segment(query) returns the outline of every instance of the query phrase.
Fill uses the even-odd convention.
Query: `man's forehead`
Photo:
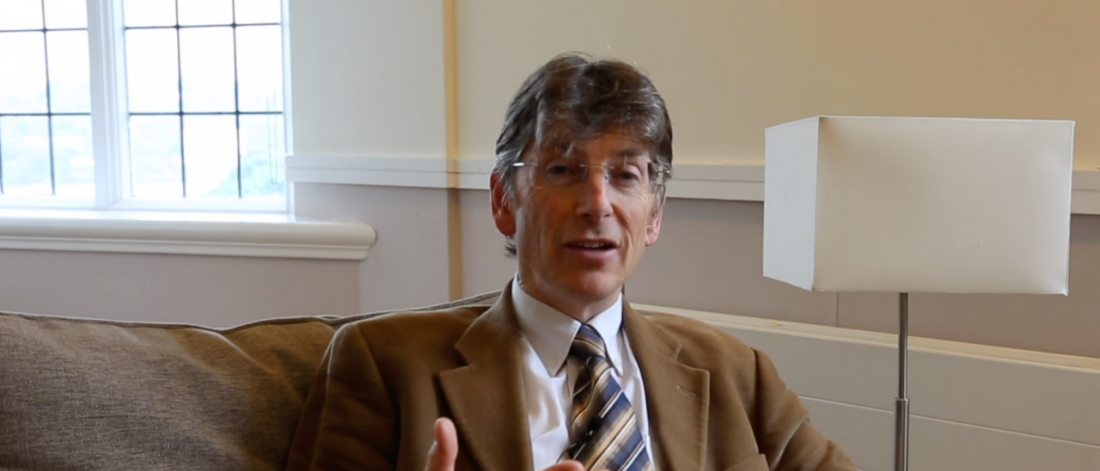
[[[585,154],[589,153],[610,154],[617,157],[630,158],[637,158],[649,156],[650,143],[640,138],[631,135],[619,133],[604,133],[594,137],[576,138],[565,136],[553,136],[543,142],[539,147],[544,149],[573,154]]]

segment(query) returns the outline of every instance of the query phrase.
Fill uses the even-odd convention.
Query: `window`
[[[283,53],[281,0],[4,0],[0,2],[0,206],[160,209],[279,210],[285,208]]]

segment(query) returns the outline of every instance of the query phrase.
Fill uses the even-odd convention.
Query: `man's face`
[[[659,234],[663,201],[659,201],[647,180],[652,178],[648,164],[655,162],[643,142],[623,134],[607,133],[591,140],[569,143],[556,143],[528,150],[514,176],[514,200],[510,199],[497,175],[492,178],[493,215],[498,228],[504,235],[513,235],[517,249],[520,280],[525,290],[537,299],[584,321],[610,306],[640,261],[646,247],[656,242]]]

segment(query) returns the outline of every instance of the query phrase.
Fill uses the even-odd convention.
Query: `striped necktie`
[[[652,465],[631,404],[612,374],[611,366],[606,357],[604,342],[596,330],[583,323],[572,344],[570,354],[583,362],[574,390],[572,420],[570,425],[573,441],[563,454],[562,458],[580,461],[587,470],[607,469],[611,471],[653,471]]]

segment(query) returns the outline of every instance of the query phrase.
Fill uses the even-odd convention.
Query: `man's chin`
[[[617,295],[620,291],[623,284],[620,278],[611,274],[599,273],[586,273],[575,278],[571,284],[570,282],[572,294],[578,298],[584,299],[593,302],[598,302],[610,297]]]

